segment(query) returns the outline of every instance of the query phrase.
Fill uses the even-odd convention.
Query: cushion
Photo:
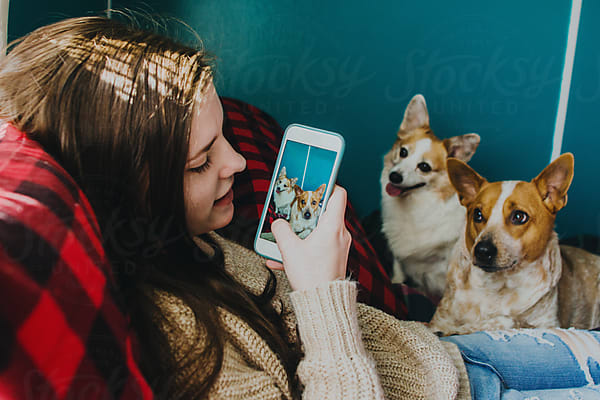
[[[85,196],[70,176],[37,143],[7,124],[0,127],[0,294],[0,330],[3,344],[0,351],[0,398],[151,398],[152,394],[133,358],[134,340],[114,294],[115,285],[103,249],[96,218]]]
[[[247,160],[247,169],[235,177],[234,189],[234,202],[236,210],[234,221],[228,229],[221,230],[221,234],[252,249],[255,233],[265,201],[283,134],[283,130],[273,118],[261,110],[244,102],[230,98],[222,98],[225,117],[224,126],[224,134],[236,151],[242,154]],[[380,309],[401,319],[407,319],[408,311],[404,296],[404,287],[394,287],[391,282],[371,244],[350,201],[346,211],[346,226],[352,235],[352,242],[348,263],[348,274],[359,282],[359,301]]]

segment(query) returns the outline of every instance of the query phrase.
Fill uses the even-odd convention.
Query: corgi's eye
[[[427,173],[431,171],[431,167],[428,163],[424,162],[422,162],[417,165],[417,166],[422,172]]]
[[[484,218],[482,213],[480,209],[476,208],[473,213],[473,218],[474,222],[479,223],[483,222]]]
[[[511,218],[511,223],[515,225],[521,225],[526,223],[529,219],[529,218],[528,214],[523,211],[519,210],[515,210],[511,213],[510,220]]]
[[[400,151],[400,157],[405,158],[408,156],[408,150],[404,147],[402,147]]]

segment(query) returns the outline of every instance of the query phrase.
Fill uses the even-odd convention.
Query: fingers
[[[322,217],[327,220],[331,220],[344,221],[345,214],[347,201],[347,193],[345,189],[340,186],[336,185],[328,202],[325,210]]]
[[[271,230],[274,236],[277,243],[284,243],[296,240],[299,240],[295,234],[292,230],[288,222],[283,219],[276,219],[271,225]]]
[[[352,243],[352,235],[349,230],[344,227],[344,239],[347,244],[347,250],[349,251],[350,248]]]
[[[273,270],[284,270],[283,264],[274,260],[267,260],[265,264],[266,264],[267,267]]]

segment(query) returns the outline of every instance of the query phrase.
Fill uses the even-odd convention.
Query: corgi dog
[[[291,209],[290,224],[292,229],[299,237],[303,239],[314,230],[317,224],[317,220],[320,213],[320,203],[325,191],[326,185],[322,184],[314,191],[304,191],[299,186],[295,186],[295,190],[296,196],[292,204]]]
[[[298,178],[288,178],[286,172],[286,168],[284,165],[281,169],[275,184],[273,197],[275,208],[275,213],[276,217],[289,220],[291,211],[291,205],[297,195],[294,189]]]
[[[482,330],[502,330],[514,328],[548,328],[553,327],[590,329],[600,326],[600,257],[577,248],[559,245],[554,226],[556,213],[567,204],[567,191],[572,181],[574,160],[570,153],[565,153],[551,163],[531,182],[515,181],[489,182],[460,160],[448,159],[448,172],[450,179],[467,211],[467,219],[465,229],[453,252],[447,276],[447,288],[430,323],[430,329],[445,335],[469,333]]]
[[[413,97],[407,107],[394,144],[389,152],[385,155],[380,179],[382,191],[381,207],[382,211],[382,230],[394,258],[392,282],[407,282],[433,297],[439,299],[444,291],[449,254],[457,240],[465,219],[465,211],[459,202],[455,191],[448,179],[446,171],[446,158],[451,157],[459,158],[466,162],[470,160],[480,142],[479,135],[472,133],[441,140],[436,137],[430,127],[428,111],[424,97],[419,94]]]

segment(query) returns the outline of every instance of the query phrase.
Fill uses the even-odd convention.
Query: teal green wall
[[[573,152],[575,156],[575,177],[569,192],[569,199],[565,212],[559,213],[558,218],[558,227],[568,232],[587,232],[600,236],[600,159],[599,155],[600,147],[600,49],[598,39],[600,35],[600,26],[597,21],[600,16],[600,2],[592,0],[583,0],[582,9],[576,56],[574,65],[570,99],[568,109],[563,146],[563,150]]]
[[[487,179],[532,179],[549,163],[564,58],[571,0],[506,0],[502,2],[424,0],[419,2],[383,0],[377,2],[347,1],[235,0],[179,0],[171,4],[155,1],[137,2],[120,0],[112,2],[115,8],[140,8],[178,17],[198,32],[208,50],[217,56],[217,86],[220,94],[238,98],[254,104],[270,113],[284,126],[290,123],[301,123],[343,133],[348,144],[340,172],[340,182],[348,188],[353,203],[363,216],[378,208],[380,199],[379,177],[383,154],[390,148],[407,102],[416,93],[425,94],[429,107],[432,126],[438,136],[445,137],[471,132],[480,133],[483,141],[471,163]],[[600,61],[594,42],[600,32],[593,26],[600,13],[598,2],[584,1],[579,46],[577,54],[563,150],[575,152],[576,176],[568,206],[559,214],[558,230],[562,237],[577,233],[600,234],[600,190],[594,173],[598,166],[593,151],[599,143]]]
[[[35,29],[41,26],[67,18],[86,15],[90,13],[95,14],[107,8],[107,4],[106,0],[87,0],[83,2],[75,0],[30,1],[18,0],[9,0],[9,10],[8,41],[14,40]]]
[[[218,57],[217,85],[221,94],[246,100],[268,111],[283,125],[296,122],[343,133],[347,141],[347,150],[340,172],[340,182],[349,189],[351,198],[362,216],[378,208],[380,199],[379,177],[383,155],[391,146],[405,106],[414,93],[424,93],[429,106],[432,127],[441,138],[475,131],[481,135],[482,142],[471,164],[489,180],[512,179],[529,180],[538,174],[550,160],[571,5],[569,0],[484,2],[474,1],[449,2],[434,0],[417,2],[383,1],[368,3],[361,1],[281,1],[231,0],[209,1],[179,0],[170,11],[187,22],[202,36],[206,48]],[[583,232],[598,233],[597,224],[580,217],[584,211],[572,205],[579,193],[561,213],[558,228],[562,236]],[[579,167],[589,155],[578,156],[579,149],[575,151],[578,179],[584,179],[585,171]],[[589,204],[586,212],[598,214],[597,208]]]

